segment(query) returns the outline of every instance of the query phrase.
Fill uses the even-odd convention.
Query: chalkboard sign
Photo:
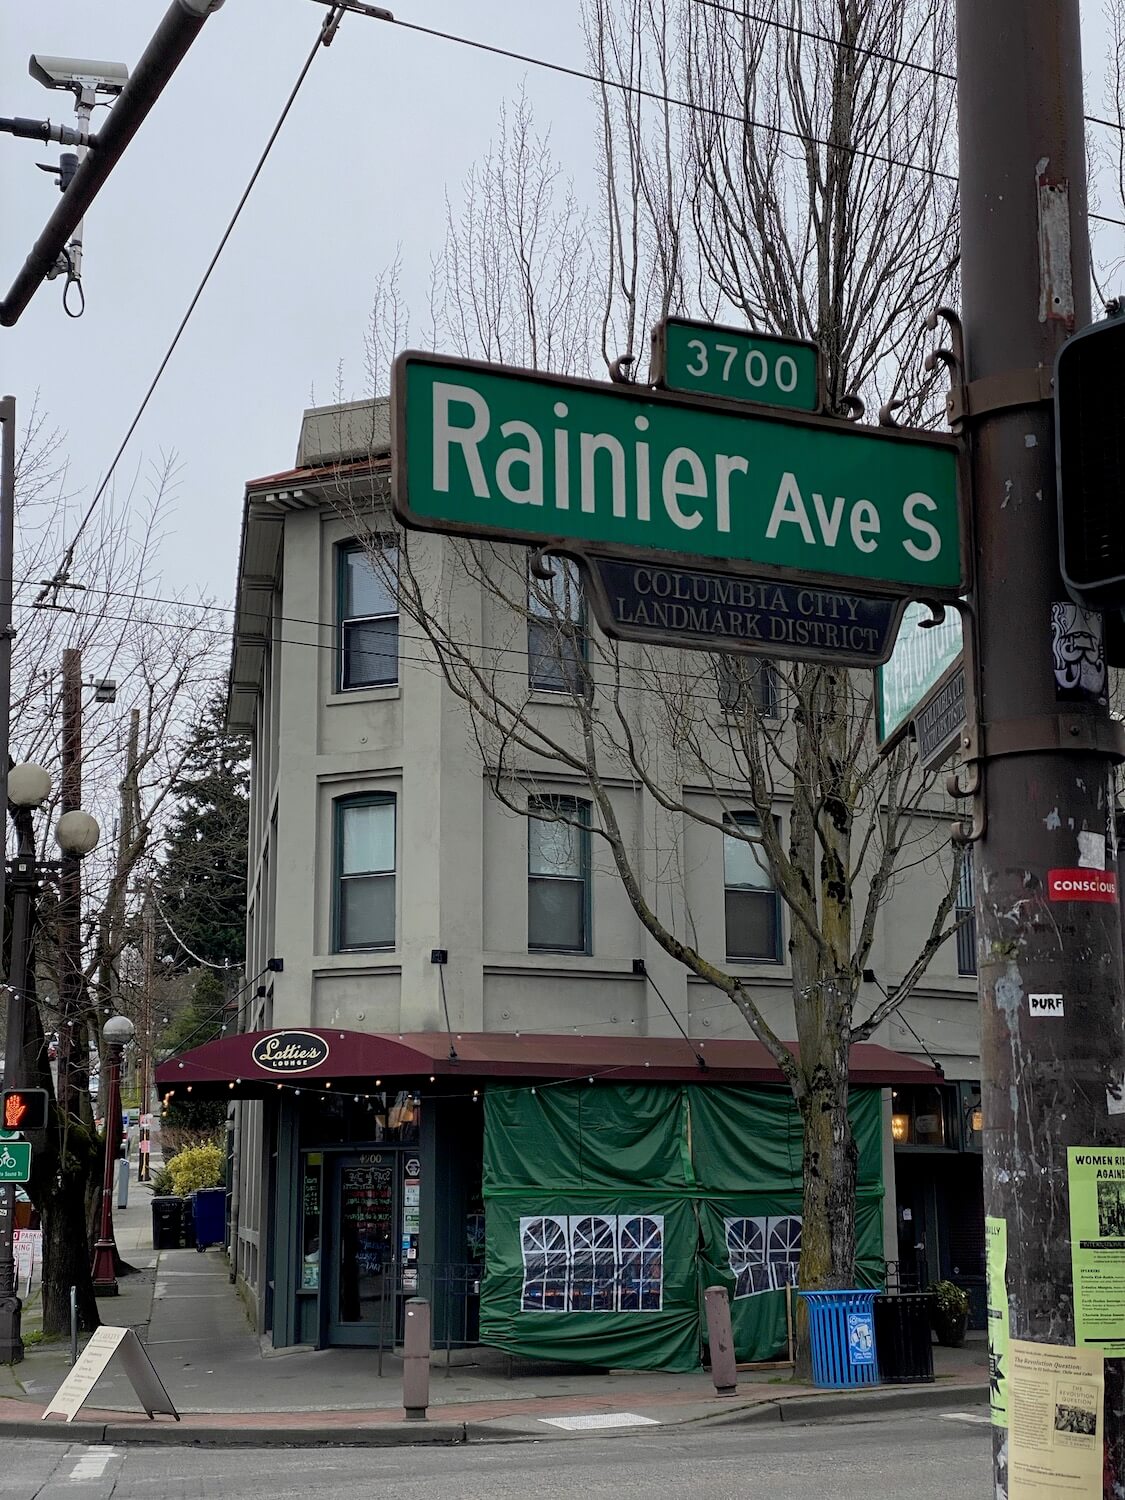
[[[320,1207],[319,1202],[320,1188],[319,1171],[313,1171],[306,1174],[304,1181],[303,1210],[306,1215],[319,1215]]]
[[[320,1239],[320,1209],[321,1167],[310,1162],[306,1166],[303,1182],[302,1199],[302,1256],[301,1289],[307,1291],[316,1291],[319,1287]]]

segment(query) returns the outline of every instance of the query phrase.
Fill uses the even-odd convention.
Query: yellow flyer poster
[[[1008,1385],[1008,1500],[1058,1500],[1069,1496],[1100,1500],[1102,1492],[1103,1455],[1102,1424],[1104,1386],[1103,1357],[1100,1350],[1049,1345],[1014,1339],[1009,1342],[1010,1366]]]
[[[1007,1388],[1009,1369],[1009,1317],[1006,1284],[1006,1220],[988,1215],[985,1221],[987,1284],[987,1324],[989,1353],[991,1421],[994,1426],[1006,1427],[1008,1423]]]
[[[1069,1202],[1076,1345],[1099,1348],[1107,1355],[1125,1355],[1125,1147],[1068,1147]]]

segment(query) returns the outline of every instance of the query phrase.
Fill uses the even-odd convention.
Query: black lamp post
[[[5,1056],[5,1087],[26,1086],[25,1052],[27,972],[30,960],[36,892],[46,864],[36,859],[31,811],[50,799],[52,784],[49,772],[34,764],[25,763],[10,768],[7,778],[7,802],[21,810],[17,817],[18,845],[16,857],[9,863],[7,878],[12,890],[12,925]],[[0,1184],[0,1363],[15,1364],[23,1360],[24,1350],[21,1334],[22,1302],[18,1295],[14,1251],[15,1185]],[[96,820],[79,809],[63,814],[56,827],[55,838],[62,852],[80,857],[92,851],[100,835]]]

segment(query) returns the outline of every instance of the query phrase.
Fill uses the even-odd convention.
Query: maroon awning
[[[262,1097],[279,1084],[358,1084],[375,1087],[391,1079],[423,1084],[430,1079],[477,1081],[493,1078],[556,1079],[590,1076],[619,1081],[696,1081],[781,1084],[783,1075],[763,1044],[753,1039],[685,1039],[677,1037],[558,1035],[519,1033],[439,1033],[371,1034],[327,1028],[293,1029],[230,1034],[169,1059],[157,1066],[156,1084],[164,1094],[191,1087],[193,1096]],[[866,1085],[933,1083],[939,1075],[933,1067],[874,1043],[859,1043],[851,1048],[851,1082]]]

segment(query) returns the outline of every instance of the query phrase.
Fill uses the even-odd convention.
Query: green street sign
[[[24,1183],[29,1181],[32,1149],[30,1143],[11,1141],[0,1142],[0,1183]]]
[[[393,509],[406,527],[538,545],[580,555],[588,543],[610,556],[721,559],[729,570],[793,581],[807,579],[892,596],[956,597],[965,583],[958,480],[961,450],[955,439],[903,429],[874,428],[820,416],[754,411],[743,406],[409,352],[397,358],[392,384]]]
[[[901,737],[941,679],[961,658],[963,647],[962,622],[958,611],[950,609],[941,625],[924,627],[921,622],[932,617],[924,604],[913,602],[906,609],[893,653],[887,663],[876,670],[877,731],[880,742],[887,749]]]
[[[12,1140],[16,1140],[20,1139],[20,1133],[18,1130],[0,1129],[0,1141]]]
[[[810,342],[761,334],[671,317],[653,329],[651,370],[653,382],[664,389],[812,412],[823,408],[818,346]]]

